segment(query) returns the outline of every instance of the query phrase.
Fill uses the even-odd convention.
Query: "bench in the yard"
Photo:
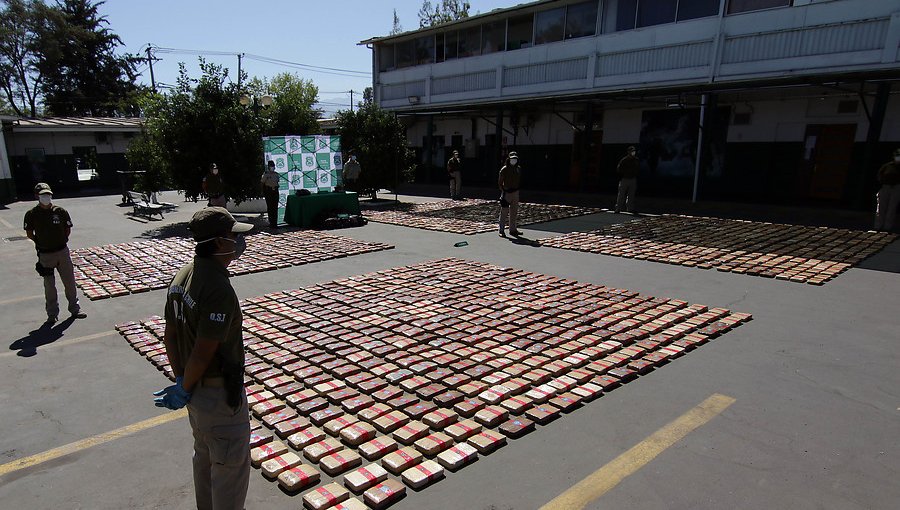
[[[160,215],[161,220],[163,217],[163,211],[165,207],[159,204],[151,203],[143,193],[132,191],[127,192],[130,201],[134,209],[134,214],[139,215],[143,215],[151,219],[154,214]]]

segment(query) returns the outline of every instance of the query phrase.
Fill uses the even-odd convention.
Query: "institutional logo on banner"
[[[316,165],[317,169],[322,170],[322,169],[329,170],[332,168],[332,158],[330,152],[326,152],[322,153],[316,153]]]
[[[286,172],[289,168],[287,155],[281,154],[272,154],[267,157],[267,160],[272,160],[275,164],[275,168],[277,172]]]
[[[304,188],[303,183],[302,172],[293,170],[288,173],[288,190],[298,190]]]
[[[334,169],[341,170],[343,169],[343,159],[342,153],[339,151],[333,153],[333,164],[332,168]]]
[[[317,176],[317,182],[318,188],[330,188],[333,186],[331,176],[331,171],[327,169],[319,169]]]
[[[304,153],[301,155],[302,165],[302,169],[305,171],[312,171],[317,169],[316,154],[312,153]]]
[[[331,152],[330,137],[326,136],[317,135],[315,139],[316,141],[316,153],[325,152]]]

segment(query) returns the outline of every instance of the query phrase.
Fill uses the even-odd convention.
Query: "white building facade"
[[[362,41],[373,49],[373,85],[376,102],[401,116],[423,164],[416,180],[439,182],[450,149],[464,153],[467,182],[490,184],[506,151],[517,149],[526,168],[525,189],[612,193],[616,183],[614,167],[628,145],[638,145],[642,166],[639,182],[644,193],[692,198],[868,207],[875,188],[874,173],[900,142],[900,1],[882,0],[542,0],[408,33]]]

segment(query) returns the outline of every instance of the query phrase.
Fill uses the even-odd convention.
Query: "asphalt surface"
[[[751,322],[518,440],[420,492],[411,491],[394,509],[534,509],[544,504],[715,393],[733,397],[736,402],[645,465],[585,508],[680,509],[896,509],[900,500],[900,358],[900,241],[820,287],[721,272],[517,244],[491,233],[465,236],[374,223],[333,233],[392,244],[396,249],[233,278],[239,297],[248,297],[358,274],[450,256],[513,267],[754,314]],[[81,296],[88,319],[60,323],[50,331],[40,329],[44,316],[41,279],[34,273],[34,249],[21,230],[23,214],[35,201],[0,206],[0,339],[0,402],[0,466],[168,413],[153,406],[151,394],[168,381],[113,331],[114,324],[162,313],[164,290],[92,302]],[[0,476],[2,508],[44,509],[192,508],[191,437],[187,420],[182,418]],[[168,192],[162,199],[180,204],[178,211],[152,221],[132,217],[116,195],[57,199],[75,221],[70,247],[88,247],[176,233],[200,206]],[[632,218],[605,213],[524,227],[525,236],[534,240]],[[253,470],[246,507],[250,509],[301,508],[301,497],[289,497]]]

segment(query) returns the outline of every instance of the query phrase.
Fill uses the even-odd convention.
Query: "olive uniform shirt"
[[[627,155],[621,159],[617,166],[617,172],[621,178],[634,178],[638,175],[640,167],[640,160],[635,156]]]
[[[174,325],[176,347],[183,364],[186,366],[198,337],[219,341],[220,345],[214,359],[203,374],[203,378],[223,376],[222,368],[224,364],[244,368],[244,354],[242,338],[242,314],[236,294],[231,285],[227,269],[211,258],[195,257],[193,262],[187,264],[177,273],[169,287],[165,309],[166,323]]]
[[[893,185],[900,184],[900,163],[890,162],[883,165],[878,172],[878,182],[883,185]]]
[[[26,212],[24,219],[24,230],[34,230],[35,245],[39,252],[46,253],[56,252],[65,248],[68,240],[66,230],[73,226],[68,212],[61,207],[53,205],[49,208],[44,208],[38,205]]]
[[[209,197],[218,197],[224,193],[224,184],[222,179],[220,175],[209,173],[204,179],[206,186],[206,192]]]

